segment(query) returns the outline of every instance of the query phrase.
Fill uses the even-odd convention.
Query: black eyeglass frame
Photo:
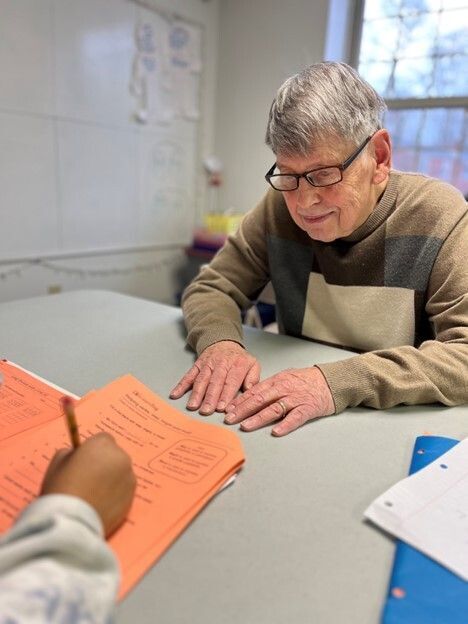
[[[286,192],[296,190],[299,188],[299,182],[300,178],[305,178],[310,185],[316,187],[322,187],[331,186],[342,181],[343,177],[343,173],[352,163],[363,150],[372,138],[374,136],[370,135],[365,140],[344,162],[338,165],[331,165],[315,169],[299,174],[292,173],[282,174],[272,174],[277,166],[276,161],[265,176],[265,180],[276,190],[280,190],[282,192]],[[319,171],[332,168],[340,170],[340,179],[328,184],[315,184],[308,176]],[[296,186],[293,188],[281,190],[276,188],[271,181],[271,177],[279,177],[285,176],[296,179]]]

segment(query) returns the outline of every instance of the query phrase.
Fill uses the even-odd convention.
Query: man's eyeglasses
[[[296,190],[299,186],[299,181],[302,177],[306,179],[309,184],[316,187],[321,187],[333,185],[341,181],[343,176],[343,172],[347,169],[362,151],[373,136],[369,136],[342,164],[338,165],[318,168],[301,174],[287,173],[289,174],[273,174],[277,164],[275,162],[265,176],[266,181],[275,189],[281,191],[289,191]]]

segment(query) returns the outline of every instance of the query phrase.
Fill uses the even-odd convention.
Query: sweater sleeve
[[[264,213],[268,200],[266,199],[245,216],[236,234],[229,237],[225,245],[184,291],[182,301],[185,323],[188,331],[187,342],[199,354],[210,345],[223,340],[231,340],[243,345],[243,335],[241,321],[241,311],[249,307],[269,280]]]
[[[93,508],[79,498],[62,495],[48,495],[39,498],[27,507],[10,531],[1,537],[0,544],[0,624],[50,624],[68,622],[79,624],[109,624],[112,620],[119,577],[116,559],[103,539],[101,521]]]
[[[420,404],[438,402],[450,406],[468,403],[468,214],[467,212],[446,239],[439,252],[432,270],[427,294],[425,310],[434,330],[435,338],[424,342],[418,347],[404,346],[365,353],[346,360],[318,365],[325,377],[332,392],[337,413],[350,406],[364,405],[376,408],[387,408],[400,404]]]

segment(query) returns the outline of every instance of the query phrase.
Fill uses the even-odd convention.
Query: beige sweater
[[[468,402],[468,208],[463,196],[451,186],[425,176],[392,171],[384,194],[367,221],[348,237],[328,243],[314,241],[293,223],[280,192],[270,190],[260,204],[246,215],[238,231],[184,292],[183,301],[189,343],[199,354],[208,346],[221,340],[243,341],[240,311],[252,303],[270,279],[275,292],[280,331],[287,334],[354,350],[360,354],[349,359],[319,365],[330,387],[337,413],[349,406],[365,405],[383,409],[400,403],[413,404],[439,402],[450,405]]]

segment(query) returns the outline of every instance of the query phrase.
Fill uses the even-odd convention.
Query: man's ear
[[[374,149],[375,170],[373,177],[373,184],[379,184],[387,179],[391,166],[391,159],[392,153],[391,140],[388,131],[385,129],[381,129],[375,133],[372,139],[372,145]]]

